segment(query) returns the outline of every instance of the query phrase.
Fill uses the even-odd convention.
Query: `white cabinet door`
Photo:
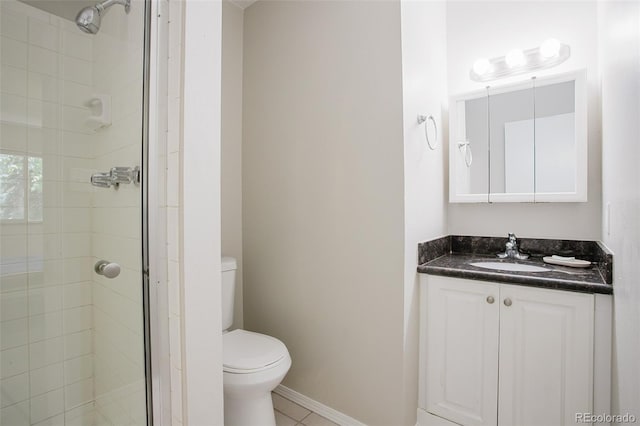
[[[576,413],[590,413],[592,409],[593,367],[593,334],[594,314],[593,295],[553,290],[507,285],[500,285],[500,352],[499,383],[500,395],[498,404],[499,424],[525,426],[574,425]]]
[[[486,282],[430,276],[427,288],[427,312],[426,377],[428,377],[426,388],[426,410],[433,414],[463,425],[497,425],[498,340],[499,314],[499,286]]]

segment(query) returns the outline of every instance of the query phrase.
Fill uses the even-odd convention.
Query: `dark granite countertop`
[[[521,250],[525,251],[524,247],[528,247],[532,257],[526,260],[500,259],[496,257],[495,240],[500,240],[503,245],[507,238],[446,236],[442,238],[419,244],[419,253],[420,263],[417,269],[419,273],[522,285],[589,293],[612,294],[614,289],[611,284],[612,270],[612,255],[603,245],[597,242],[558,240],[533,240],[519,239]],[[543,272],[521,272],[486,269],[469,264],[482,261],[515,263],[540,266],[550,270]],[[591,261],[593,265],[588,268],[573,268],[548,264],[543,262],[542,257],[552,254],[574,255],[579,258]]]

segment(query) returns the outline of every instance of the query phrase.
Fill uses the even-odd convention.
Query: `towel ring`
[[[437,125],[435,119],[432,115],[424,116],[426,115],[418,115],[417,120],[418,124],[424,123],[424,128],[425,136],[428,145],[431,150],[435,150],[437,146],[437,142],[438,134]],[[433,142],[429,136],[429,123],[432,123],[433,131],[434,133]]]

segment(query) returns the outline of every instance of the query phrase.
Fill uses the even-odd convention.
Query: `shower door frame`
[[[163,370],[159,364],[160,356],[153,351],[164,351],[161,335],[168,332],[162,325],[157,308],[151,301],[157,301],[161,294],[157,285],[151,286],[151,281],[161,285],[167,282],[158,278],[159,273],[151,268],[158,268],[156,252],[159,244],[149,230],[158,228],[158,224],[167,221],[159,221],[158,187],[149,182],[158,182],[159,168],[157,163],[159,130],[158,117],[161,103],[168,100],[160,98],[158,89],[159,69],[162,65],[159,59],[162,55],[158,51],[167,45],[159,40],[167,35],[162,33],[161,16],[162,0],[144,0],[143,75],[142,112],[141,209],[142,298],[145,374],[146,420],[147,426],[153,426],[156,418],[159,424],[163,424],[161,408],[168,404],[160,383],[165,381],[158,376],[152,376],[156,372],[162,375]],[[150,123],[155,123],[153,129]]]
[[[154,425],[152,373],[150,304],[149,255],[149,180],[150,163],[149,162],[150,100],[151,53],[151,32],[152,0],[144,0],[144,30],[143,63],[142,130],[141,193],[142,233],[141,238],[142,248],[142,294],[143,326],[145,366],[145,387],[147,422],[148,426]]]

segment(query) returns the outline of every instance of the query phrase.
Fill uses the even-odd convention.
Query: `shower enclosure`
[[[149,406],[148,293],[146,242],[145,169],[146,165],[148,53],[149,1],[108,0],[99,4],[86,1],[36,1],[1,0],[0,5],[0,78],[0,385],[0,422],[1,426],[41,425],[151,425]]]

